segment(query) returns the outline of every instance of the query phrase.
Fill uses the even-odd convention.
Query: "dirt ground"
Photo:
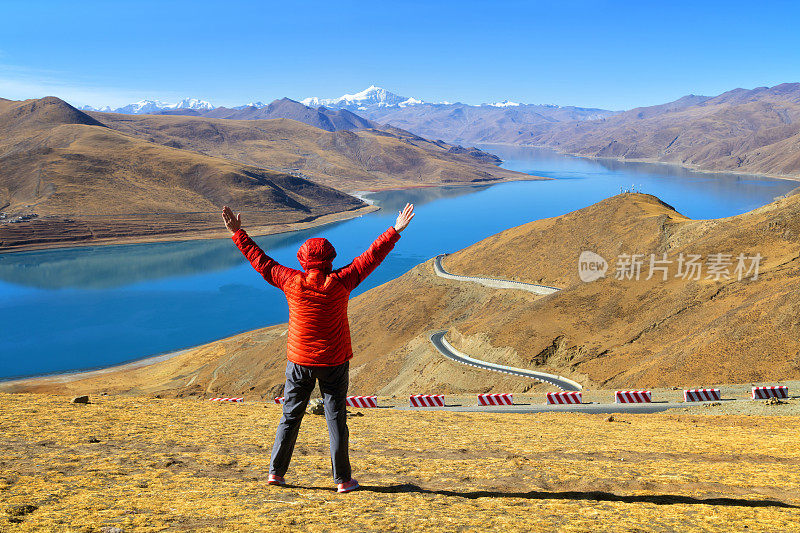
[[[554,413],[533,415],[394,411],[385,409],[355,411],[350,419],[353,472],[364,488],[352,494],[337,495],[331,478],[326,426],[323,417],[307,415],[284,489],[267,486],[269,455],[280,407],[263,403],[221,404],[195,399],[165,399],[101,396],[88,405],[71,404],[68,397],[30,394],[0,394],[0,531],[98,531],[114,527],[126,531],[336,531],[470,531],[475,530],[538,531],[634,530],[639,531],[800,531],[800,448],[797,444],[797,418],[777,416],[700,416],[693,413],[609,416]]]

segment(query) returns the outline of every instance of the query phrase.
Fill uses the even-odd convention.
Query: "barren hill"
[[[796,289],[800,276],[800,195],[788,196],[744,215],[718,220],[690,220],[649,194],[623,194],[567,215],[533,222],[503,232],[445,258],[446,268],[455,273],[515,279],[564,287],[561,292],[545,297],[514,290],[499,290],[436,277],[429,260],[400,277],[353,299],[350,310],[355,357],[351,363],[353,392],[389,395],[422,392],[527,391],[531,382],[465,367],[441,358],[428,341],[429,330],[448,329],[447,339],[464,351],[481,359],[558,373],[579,381],[587,388],[608,387],[705,386],[722,383],[796,379],[800,376],[800,309]],[[138,392],[178,395],[237,394],[268,396],[280,392],[285,362],[285,324],[218,341],[148,367],[108,373],[68,383],[43,380],[1,387],[6,390]],[[596,252],[610,262],[607,277],[587,284],[578,278],[578,256],[584,250]],[[644,254],[640,279],[614,279],[618,254]],[[700,255],[704,268],[698,280],[677,277],[679,255]],[[759,276],[754,280],[751,272],[739,280],[734,271],[737,255],[761,256]],[[730,254],[729,279],[706,279],[712,254]],[[658,270],[648,282],[650,253],[661,259],[667,254],[667,281]]]
[[[578,155],[676,163],[708,170],[752,172],[782,176],[800,176],[800,83],[787,83],[771,87],[761,87],[751,90],[735,89],[714,97],[688,96],[668,104],[634,109],[599,120],[545,125],[518,140],[522,143],[548,147]]]
[[[0,101],[0,210],[7,214],[0,227],[0,248],[6,249],[34,244],[91,241],[110,238],[184,234],[188,230],[219,230],[219,210],[224,203],[255,213],[254,224],[287,224],[365,207],[363,202],[344,193],[291,175],[161,145],[115,131],[94,118],[53,97],[38,100]]]
[[[130,115],[103,113],[91,113],[96,119],[121,132],[157,143],[242,163],[300,175],[314,181],[346,191],[373,190],[425,185],[490,183],[510,179],[528,179],[532,176],[496,167],[499,160],[477,150],[462,150],[442,142],[432,142],[402,130],[391,128],[384,130],[328,131],[286,118],[266,120],[240,120],[154,115]]]

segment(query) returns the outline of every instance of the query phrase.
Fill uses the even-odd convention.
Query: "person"
[[[285,293],[289,309],[289,320],[283,413],[278,426],[272,452],[268,484],[283,485],[304,413],[317,379],[320,387],[329,434],[333,476],[339,492],[349,492],[358,488],[358,482],[352,478],[349,456],[349,433],[346,417],[346,398],[349,382],[349,364],[352,354],[347,308],[350,293],[378,266],[393,248],[401,233],[414,217],[413,204],[407,204],[399,213],[395,224],[379,236],[368,249],[346,266],[333,271],[332,262],[337,253],[329,241],[323,238],[309,238],[296,253],[303,271],[281,265],[265,254],[242,228],[241,213],[235,216],[227,205],[223,210],[223,220],[238,248],[265,280]]]

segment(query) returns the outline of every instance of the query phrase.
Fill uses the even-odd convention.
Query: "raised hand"
[[[399,233],[403,231],[408,225],[415,215],[413,211],[414,207],[413,204],[407,203],[404,209],[400,211],[394,226],[395,230]]]
[[[224,206],[222,214],[225,225],[230,232],[234,233],[241,228],[241,212],[235,216],[232,210],[228,206]]]

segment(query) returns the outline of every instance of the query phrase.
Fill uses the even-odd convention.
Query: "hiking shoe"
[[[285,481],[284,477],[273,474],[270,474],[268,480],[267,484],[270,485],[282,486],[285,485]]]
[[[359,484],[355,479],[351,479],[351,480],[345,483],[338,483],[337,493],[344,493],[353,491],[359,488]]]

